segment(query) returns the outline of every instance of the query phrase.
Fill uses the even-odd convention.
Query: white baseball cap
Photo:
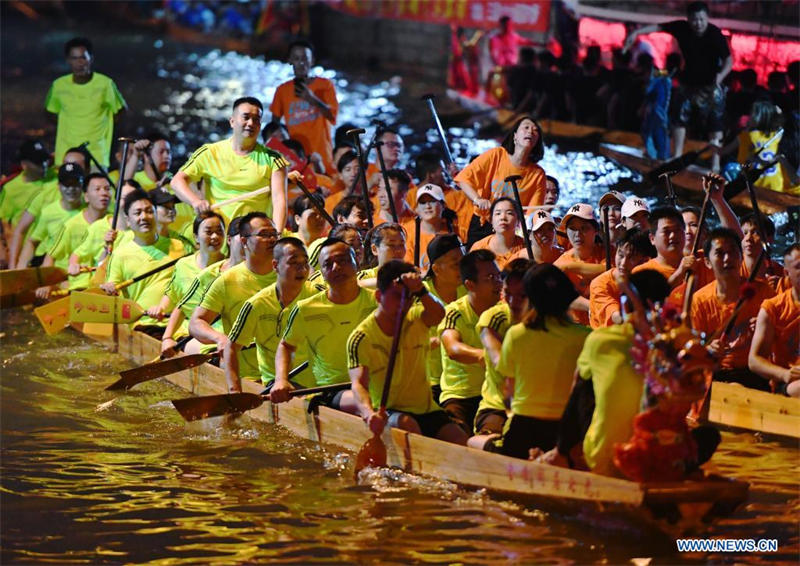
[[[583,203],[579,203],[570,207],[567,211],[562,221],[561,225],[566,227],[571,217],[577,217],[582,219],[596,222],[593,206]]]
[[[617,201],[621,205],[625,202],[626,198],[624,194],[617,191],[611,190],[602,195],[598,203],[598,207],[602,207],[609,201]]]
[[[555,225],[555,221],[549,213],[545,210],[537,210],[528,217],[528,227],[530,231],[534,232],[538,230],[545,224],[550,223]]]
[[[417,189],[416,199],[418,203],[423,195],[428,195],[439,201],[444,202],[445,198],[443,190],[439,186],[432,184],[428,183],[421,186]]]
[[[621,216],[624,218],[630,218],[635,214],[641,211],[650,212],[649,206],[645,200],[639,197],[628,197],[623,204],[621,208]]]

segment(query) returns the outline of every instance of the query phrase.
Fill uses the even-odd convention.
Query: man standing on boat
[[[778,384],[777,390],[785,392],[788,396],[800,398],[800,244],[796,243],[787,249],[784,255],[784,266],[791,285],[789,289],[762,303],[758,316],[749,354],[749,369],[767,379],[771,379]]]
[[[276,274],[273,268],[273,251],[279,236],[272,221],[262,212],[251,212],[242,217],[239,229],[239,237],[244,251],[245,261],[220,274],[209,287],[198,306],[193,313],[189,325],[189,333],[199,341],[206,344],[216,344],[219,353],[231,352],[228,335],[231,331],[242,307],[247,300],[276,281]],[[256,353],[252,348],[239,353],[238,360],[239,374],[247,377],[259,378],[259,373]],[[223,332],[213,329],[212,324],[218,316],[222,319]],[[228,384],[232,392],[241,392],[241,384],[237,382]]]
[[[376,309],[374,292],[359,286],[357,276],[357,265],[353,248],[339,238],[329,238],[319,246],[319,267],[328,289],[298,303],[290,313],[285,331],[276,351],[275,368],[275,383],[270,394],[270,400],[274,403],[289,401],[289,393],[294,389],[287,378],[296,352],[302,345],[308,348],[312,370],[317,386],[348,382],[347,352],[345,346],[347,338],[356,327]],[[359,411],[351,390],[338,392],[324,402],[334,408],[355,414]]]
[[[171,186],[177,196],[184,202],[192,206],[197,213],[209,210],[211,204],[247,194],[263,188],[270,190],[221,207],[220,212],[229,219],[255,211],[263,212],[271,217],[279,234],[286,227],[287,213],[287,179],[286,174],[289,163],[282,155],[258,143],[263,107],[258,99],[251,97],[243,97],[234,101],[230,123],[234,133],[230,138],[213,143],[205,144],[196,150],[171,181]],[[196,183],[203,180],[205,195],[200,195],[190,187],[190,183]]]
[[[105,75],[92,71],[93,55],[93,44],[88,38],[74,37],[64,44],[64,53],[72,74],[61,76],[53,82],[47,94],[45,105],[47,111],[56,114],[58,118],[56,135],[55,154],[58,165],[68,148],[79,146],[85,142],[89,142],[88,149],[104,167],[108,167],[112,145],[114,121],[127,106],[114,81]]]
[[[722,84],[732,67],[732,58],[727,41],[718,27],[709,23],[709,8],[705,2],[692,2],[687,7],[687,20],[679,20],[646,26],[629,34],[625,41],[624,50],[629,49],[640,35],[658,32],[668,33],[676,39],[683,55],[685,66],[679,77],[680,87],[678,92],[679,116],[674,132],[675,154],[680,156],[683,152],[687,126],[697,118],[708,132],[711,143],[719,146],[722,141],[725,104],[725,89]],[[712,158],[712,170],[719,171],[719,156],[715,153]]]
[[[467,436],[435,403],[426,379],[425,369],[429,342],[429,329],[439,323],[444,316],[444,305],[428,291],[413,265],[394,259],[379,269],[377,277],[377,309],[357,326],[347,341],[347,353],[350,379],[360,414],[372,432],[378,436],[387,425],[431,437],[460,444],[466,444]],[[385,412],[379,409],[387,376],[386,374],[398,315],[403,317],[395,363],[392,373]]]

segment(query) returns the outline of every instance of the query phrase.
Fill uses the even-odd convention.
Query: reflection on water
[[[450,483],[389,471],[370,472],[355,486],[348,454],[320,449],[281,430],[245,419],[222,428],[217,421],[184,424],[167,400],[185,395],[181,390],[156,381],[119,396],[102,390],[127,363],[70,332],[49,338],[42,335],[29,313],[3,312],[2,431],[2,562],[105,562],[232,563],[250,561],[289,562],[440,562],[445,563],[626,562],[635,557],[653,557],[660,563],[704,558],[675,555],[670,541],[645,540],[599,532],[574,521],[462,489]],[[796,446],[789,442],[757,442],[748,434],[726,434],[721,452],[713,461],[719,471],[753,481],[750,502],[711,532],[718,537],[778,538],[782,560],[797,559],[798,479]],[[746,561],[765,561],[776,556],[747,556]]]

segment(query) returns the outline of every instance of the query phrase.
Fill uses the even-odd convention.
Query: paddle
[[[603,217],[603,221],[605,258],[606,269],[608,270],[611,269],[612,263],[611,253],[610,230],[608,216],[608,207],[604,207],[602,211]]]
[[[362,128],[347,130],[346,135],[352,138],[354,143],[359,165],[359,175],[362,181],[363,189],[362,194],[365,210],[367,217],[368,227],[371,231],[374,225],[372,216],[368,189],[366,175],[366,165],[361,147],[360,135],[367,131]]]
[[[299,179],[295,179],[294,182],[300,189],[308,199],[311,204],[322,217],[329,223],[332,228],[336,227],[338,223],[334,220],[324,207],[320,205],[309,190]]]
[[[415,233],[414,256],[414,264],[416,267],[420,267],[420,248],[421,226],[421,219],[419,216],[415,216],[414,220],[415,224]]]
[[[240,414],[258,407],[270,398],[268,394],[241,393],[223,394],[172,400],[173,405],[187,422],[231,414]],[[294,390],[288,393],[291,398],[310,394],[336,392],[349,388],[351,384],[347,382]],[[306,361],[288,374],[290,378],[299,373],[308,365]]]
[[[73,323],[77,322],[90,323],[133,323],[146,313],[135,301],[123,298],[118,295],[110,295],[82,292],[75,292],[70,294],[69,301],[69,321]]]
[[[209,208],[212,210],[218,209],[227,205],[242,201],[271,191],[271,187],[267,186],[255,190],[241,195],[212,204]]]
[[[107,170],[99,163],[95,157],[91,152],[88,147],[90,143],[89,141],[84,141],[79,147],[83,149],[91,162],[104,177],[112,187],[114,184],[114,182],[109,175]]]
[[[398,351],[403,319],[405,315],[405,305],[407,297],[407,288],[403,286],[398,310],[394,328],[394,333],[388,359],[379,412],[385,415],[394,367]],[[387,459],[386,447],[380,436],[374,433],[361,447],[356,457],[355,474],[357,474],[366,467],[385,467]]]
[[[521,223],[528,259],[533,259],[532,245],[530,241],[527,224],[525,220],[524,211],[521,202],[518,189],[517,181],[523,177],[516,175],[505,177],[504,182],[511,183],[517,208],[517,214]]]
[[[439,137],[440,137],[447,160],[447,166],[454,162],[454,160],[448,143],[446,138],[445,133],[434,103],[435,96],[430,93],[422,95],[421,100],[426,101],[433,117]],[[494,111],[494,107],[490,110]]]
[[[391,213],[394,223],[399,223],[396,207],[392,195],[389,179],[381,149],[384,142],[379,141],[375,141],[373,145],[376,149],[376,152],[381,173],[383,179]]]
[[[645,175],[650,182],[654,183],[665,174],[673,175],[681,171],[690,165],[696,162],[700,155],[712,148],[713,144],[708,144],[700,149],[687,152],[677,157],[672,159],[653,169]]]
[[[104,389],[109,390],[129,389],[138,384],[195,367],[219,357],[217,350],[209,353],[202,353],[178,356],[166,359],[159,358],[139,367],[126,370],[119,372],[120,378]],[[241,349],[246,350],[256,346],[253,344]],[[298,367],[303,369],[307,366],[307,362]]]
[[[690,327],[691,325],[691,318],[690,313],[696,279],[694,270],[687,272],[685,279],[684,299],[682,311],[684,323]],[[700,217],[698,223],[698,231],[695,237],[692,248],[692,256],[696,257],[699,247],[700,238],[708,208],[708,204],[710,200],[711,186],[705,193],[701,209]]]

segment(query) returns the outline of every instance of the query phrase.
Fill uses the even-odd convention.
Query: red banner
[[[331,6],[349,14],[387,19],[401,19],[444,24],[454,24],[469,28],[495,28],[500,17],[509,15],[516,29],[525,31],[546,32],[549,27],[549,0],[401,0],[387,1],[365,0],[341,0],[337,2],[332,2]]]

